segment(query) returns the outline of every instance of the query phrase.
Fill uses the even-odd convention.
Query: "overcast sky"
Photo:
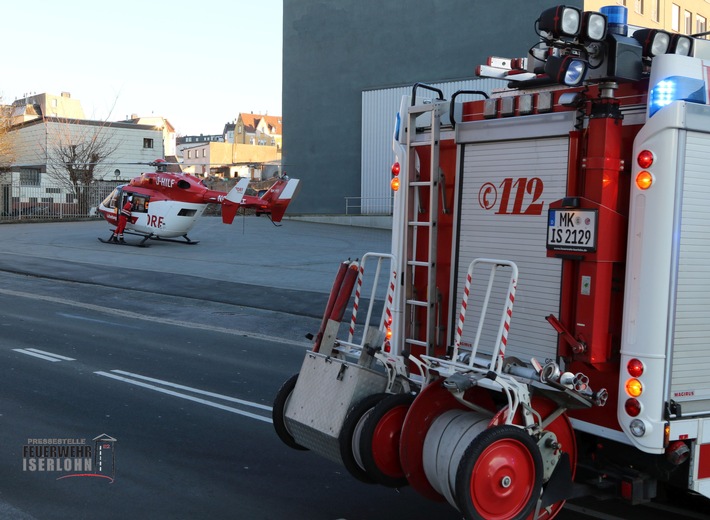
[[[282,0],[212,0],[208,1],[164,0],[123,0],[119,2],[101,2],[94,0],[32,0],[28,2],[6,2],[0,11],[3,19],[3,65],[0,74],[0,94],[4,103],[10,103],[28,93],[70,93],[72,98],[80,100],[87,118],[114,121],[124,119],[132,114],[165,116],[180,134],[220,134],[225,123],[234,120],[240,111],[281,115],[282,39]]]

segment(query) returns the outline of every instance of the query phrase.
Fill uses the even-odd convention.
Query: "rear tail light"
[[[639,401],[635,398],[629,398],[625,403],[624,408],[627,414],[632,417],[637,417],[641,412],[641,405]]]
[[[639,377],[643,374],[644,370],[644,365],[639,359],[633,358],[628,362],[627,366],[627,370],[630,375],[635,378]]]

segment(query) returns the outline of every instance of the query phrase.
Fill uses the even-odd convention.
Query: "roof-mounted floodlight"
[[[633,37],[642,45],[642,55],[647,58],[651,58],[668,52],[671,41],[671,34],[664,31],[655,29],[642,29],[634,32]]]
[[[668,52],[669,53],[680,55],[689,56],[691,52],[693,44],[693,40],[691,37],[679,34],[672,35],[669,47]]]
[[[581,85],[585,78],[587,71],[588,65],[585,61],[570,55],[565,56],[549,56],[545,65],[545,72],[554,82],[570,86],[576,86]]]
[[[538,30],[551,34],[553,38],[568,37],[575,37],[580,33],[582,14],[578,8],[561,5],[543,11],[537,21]]]
[[[604,40],[607,33],[607,18],[603,13],[587,11],[583,13],[581,34],[581,38],[587,41],[596,42]]]

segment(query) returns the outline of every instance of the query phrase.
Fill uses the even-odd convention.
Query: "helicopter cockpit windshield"
[[[102,202],[102,206],[109,208],[115,208],[119,205],[121,193],[122,191],[121,187],[120,187],[113,190]]]

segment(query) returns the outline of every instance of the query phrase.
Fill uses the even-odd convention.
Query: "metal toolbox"
[[[387,380],[385,373],[366,368],[344,360],[309,351],[306,355],[294,389],[287,404],[285,412],[285,422],[290,433],[299,444],[335,462],[342,463],[338,439],[347,414],[351,407],[366,396],[385,391]]]

